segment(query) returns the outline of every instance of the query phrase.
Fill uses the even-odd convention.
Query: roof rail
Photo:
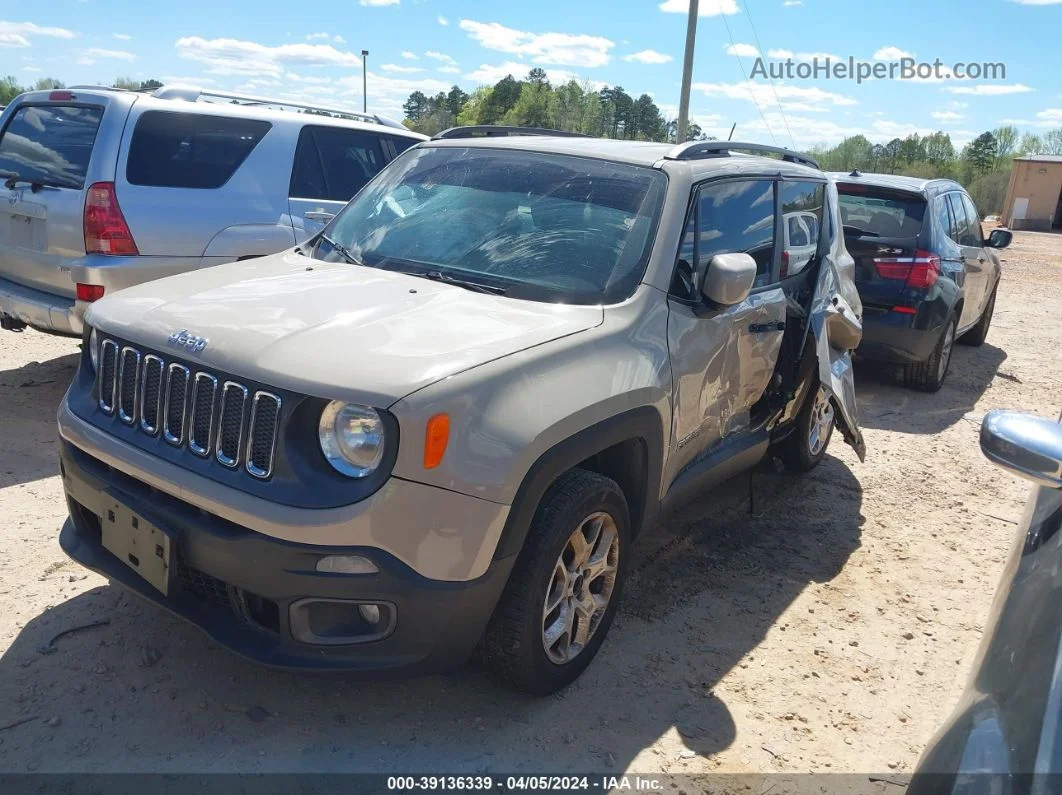
[[[401,123],[378,115],[359,112],[344,108],[333,107],[273,98],[211,90],[188,86],[175,85],[160,87],[152,92],[152,96],[161,99],[176,99],[194,102],[203,99],[220,99],[234,101],[238,104],[287,107],[351,117],[357,120],[372,123],[403,130],[407,129]]]
[[[816,169],[820,169],[819,163],[812,158],[791,150],[779,147],[747,142],[717,141],[697,141],[682,144],[675,146],[665,155],[665,159],[684,161],[729,156],[731,151],[759,153],[780,155],[783,161],[805,165]]]
[[[579,137],[591,137],[580,133],[543,128],[496,125],[475,125],[471,126],[462,126],[449,128],[433,136],[433,140],[446,139],[455,139],[479,137],[534,136]]]

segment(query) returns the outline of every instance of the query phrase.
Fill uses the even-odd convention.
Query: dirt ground
[[[220,649],[198,631],[70,563],[57,546],[57,531],[66,515],[57,466],[55,411],[75,366],[77,342],[40,335],[0,333],[0,729],[0,771],[419,771],[846,772],[907,772],[956,701],[969,671],[1027,488],[983,459],[976,445],[980,419],[989,408],[1008,407],[1057,417],[1062,399],[1062,236],[1020,232],[1006,256],[994,324],[983,348],[957,347],[948,382],[935,396],[905,391],[893,375],[865,364],[856,371],[868,460],[863,464],[836,438],[822,467],[801,480],[762,467],[751,479],[745,475],[702,498],[642,541],[621,612],[598,659],[572,688],[543,700],[516,695],[471,665],[455,676],[365,684],[341,677],[307,677],[267,671]],[[107,623],[48,642],[67,629],[102,621]]]

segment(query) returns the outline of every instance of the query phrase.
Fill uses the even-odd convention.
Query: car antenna
[[[862,175],[858,168],[854,168],[850,173],[849,176],[852,177],[861,177]]]

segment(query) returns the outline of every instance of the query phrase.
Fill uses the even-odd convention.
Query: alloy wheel
[[[834,422],[834,408],[827,396],[824,388],[820,386],[813,405],[808,436],[808,447],[812,456],[818,455],[827,444]]]
[[[605,512],[595,512],[585,518],[571,534],[554,566],[543,607],[542,622],[542,642],[549,659],[556,664],[567,664],[584,650],[600,624],[615,589],[619,559],[619,533],[613,517]]]

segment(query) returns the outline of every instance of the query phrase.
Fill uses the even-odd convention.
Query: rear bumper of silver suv
[[[0,278],[0,315],[43,331],[72,336],[81,336],[83,332],[83,316],[88,307],[88,303],[78,302],[73,299],[27,287],[5,279]]]

